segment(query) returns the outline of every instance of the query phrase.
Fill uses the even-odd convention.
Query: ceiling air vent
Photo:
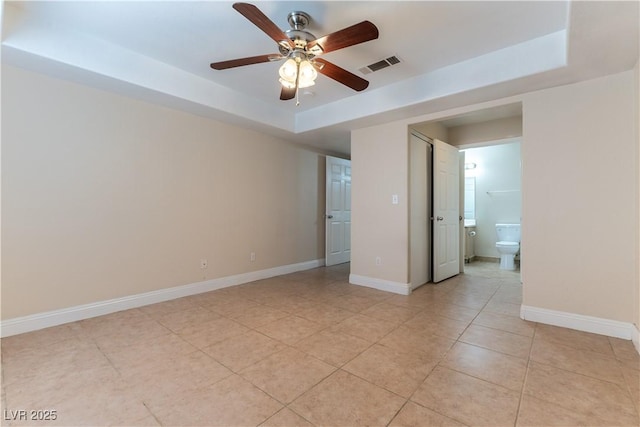
[[[368,74],[372,72],[378,71],[383,69],[400,63],[402,61],[398,57],[394,55],[387,58],[361,68],[358,70],[363,74]]]

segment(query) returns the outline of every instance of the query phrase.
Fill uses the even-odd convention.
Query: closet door
[[[430,274],[431,266],[430,242],[431,238],[430,232],[431,224],[430,219],[431,189],[430,166],[431,144],[412,134],[410,138],[410,227],[409,239],[410,243],[410,280],[411,288],[414,289],[431,280]]]

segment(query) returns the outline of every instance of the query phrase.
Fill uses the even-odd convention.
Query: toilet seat
[[[507,247],[515,247],[519,246],[519,243],[517,242],[505,241],[499,241],[495,244],[498,246]]]

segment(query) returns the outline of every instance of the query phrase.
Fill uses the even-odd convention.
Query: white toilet
[[[515,270],[515,266],[514,259],[519,250],[521,234],[521,224],[496,224],[497,240],[496,247],[500,255],[500,269],[507,270]]]

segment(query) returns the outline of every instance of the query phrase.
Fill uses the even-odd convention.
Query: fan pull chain
[[[299,95],[299,88],[300,68],[300,63],[297,59],[296,64],[296,79],[295,83],[296,97],[296,107],[300,106]]]

